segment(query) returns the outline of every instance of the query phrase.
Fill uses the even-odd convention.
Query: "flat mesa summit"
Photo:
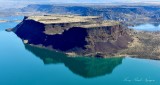
[[[68,15],[45,15],[43,16],[28,16],[24,17],[23,21],[11,30],[13,31],[22,39],[24,43],[30,45],[44,48],[60,52],[62,52],[71,56],[86,56],[105,57],[120,56],[129,55],[140,56],[136,52],[138,51],[133,49],[138,49],[137,46],[140,48],[141,46],[140,39],[139,41],[138,36],[132,35],[135,33],[126,27],[122,26],[119,22],[113,21],[106,21],[101,18],[102,17],[96,16],[88,16]]]

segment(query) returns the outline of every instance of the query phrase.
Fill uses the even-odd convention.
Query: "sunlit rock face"
[[[126,27],[123,27],[119,22],[113,21],[103,21],[101,17],[95,16],[86,16],[66,15],[47,15],[43,16],[33,16],[25,17],[23,21],[14,28],[13,30],[22,40],[26,42],[26,44],[34,45],[54,50],[61,52],[72,54],[81,55],[91,56],[95,56],[98,54],[102,54],[102,56],[97,56],[101,57],[114,55],[116,53],[120,50],[126,49],[128,46],[129,42],[133,42],[131,41],[133,40],[127,31]]]

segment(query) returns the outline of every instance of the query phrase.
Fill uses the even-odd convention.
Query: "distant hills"
[[[89,15],[96,16],[101,16],[105,19],[109,20],[126,21],[138,22],[151,21],[159,21],[160,17],[160,6],[136,6],[124,5],[116,6],[98,5],[97,6],[91,5],[83,5],[79,6],[69,5],[40,5],[36,4],[38,5],[28,5],[28,6],[21,9],[21,12],[30,12],[34,13],[35,12],[39,12],[53,14],[76,14],[84,16],[91,16]]]
[[[22,8],[13,8],[4,10],[0,10],[0,16],[7,15],[23,15],[21,16],[28,15],[36,15],[53,14],[75,14],[83,16],[100,16],[104,18],[106,20],[114,20],[124,22],[138,23],[149,22],[159,22],[160,20],[160,6],[156,5],[144,5],[146,4],[140,5],[135,4],[129,5],[117,5],[97,4],[32,4]]]

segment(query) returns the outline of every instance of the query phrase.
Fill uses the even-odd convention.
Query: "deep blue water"
[[[146,59],[128,58],[130,57],[122,58],[111,58],[107,59],[95,58],[81,58],[79,57],[75,58],[67,57],[66,55],[44,49],[28,46],[30,45],[24,45],[21,40],[21,39],[17,37],[14,33],[10,32],[5,32],[4,29],[13,27],[18,23],[10,23],[6,22],[8,23],[0,23],[0,85],[160,85],[160,61],[150,60]]]

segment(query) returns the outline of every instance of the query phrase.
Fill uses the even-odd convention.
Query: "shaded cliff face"
[[[39,44],[44,42],[44,40],[46,37],[43,32],[44,30],[44,24],[37,22],[36,22],[32,20],[26,20],[22,22],[15,27],[16,28],[12,30],[22,39],[24,40],[28,40],[31,44],[31,42],[34,44]]]
[[[33,21],[34,20],[26,20],[24,21],[17,26],[15,27],[14,31],[21,39],[29,41],[28,42],[28,44],[41,45],[46,47],[50,47],[54,49],[62,51],[66,51],[77,47],[81,48],[85,48],[84,46],[88,43],[85,40],[86,35],[87,37],[87,33],[86,29],[82,28],[75,27],[63,32],[62,34],[58,34],[50,35],[44,33],[45,27],[45,25],[41,23]]]
[[[104,54],[107,55],[114,55],[114,53],[116,53],[120,50],[124,49],[128,47],[129,42],[132,42],[132,38],[131,37],[127,32],[125,28],[119,24],[114,25],[110,26],[103,26],[93,27],[86,25],[90,28],[85,28],[84,23],[82,22],[78,22],[78,24],[74,24],[72,27],[73,23],[69,23],[69,25],[59,24],[47,24],[43,23],[33,20],[25,18],[20,24],[16,26],[13,30],[24,42],[25,43],[35,45],[42,47],[44,47],[50,49],[55,50],[66,53],[74,53],[80,55],[87,55],[94,56],[98,53]],[[50,33],[49,32],[51,28],[52,30],[52,34]],[[47,26],[50,25],[50,27]],[[78,25],[81,24],[83,25]]]
[[[45,49],[34,47],[29,45],[25,45],[25,47],[27,50],[31,52],[43,61],[45,65],[50,64],[55,64],[62,63],[74,73],[85,78],[93,78],[106,75],[112,73],[112,72],[118,65],[122,64],[123,57],[119,58],[109,58],[105,59],[99,58],[86,58],[78,57],[72,58],[74,57],[68,57],[67,55],[53,51]]]

